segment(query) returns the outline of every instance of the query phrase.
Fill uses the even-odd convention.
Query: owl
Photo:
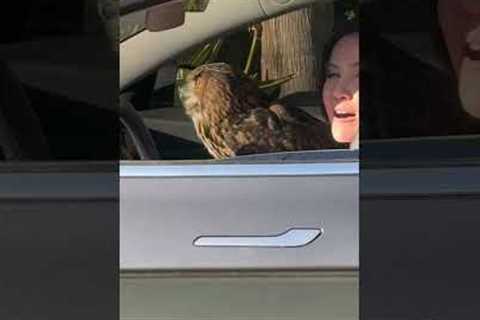
[[[271,104],[258,87],[256,83],[242,74],[235,72],[231,66],[225,63],[213,63],[200,66],[190,72],[179,89],[179,95],[186,113],[192,119],[197,135],[211,155],[216,159],[224,159],[247,154],[335,148],[336,144],[333,140],[328,125],[300,109],[292,107],[287,107],[277,103]]]

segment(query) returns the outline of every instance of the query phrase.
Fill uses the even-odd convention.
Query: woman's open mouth
[[[350,121],[355,119],[356,115],[355,113],[352,113],[344,111],[334,111],[334,117],[338,119],[339,120],[346,121]]]

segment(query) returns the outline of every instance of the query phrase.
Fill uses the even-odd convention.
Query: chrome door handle
[[[294,247],[302,247],[312,242],[319,237],[323,233],[323,229],[313,228],[292,228],[280,234],[268,236],[251,236],[247,235],[233,236],[199,236],[193,241],[193,245],[204,247],[268,247],[273,248],[277,247],[281,248]]]

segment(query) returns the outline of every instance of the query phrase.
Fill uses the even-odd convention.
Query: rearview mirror
[[[105,1],[115,1],[119,6],[119,33],[118,40],[122,42],[139,33],[145,30],[156,32],[172,29],[180,26],[184,24],[186,12],[199,13],[204,12],[209,4],[209,0],[102,0]]]
[[[185,20],[185,9],[183,0],[171,0],[156,5],[147,9],[146,14],[145,21],[146,29],[152,32],[162,31],[175,28],[180,26],[184,24]]]

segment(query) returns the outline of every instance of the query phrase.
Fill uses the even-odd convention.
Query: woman
[[[359,68],[359,36],[358,32],[351,32],[335,37],[330,48],[325,51],[327,58],[324,67],[325,77],[322,92],[323,101],[328,119],[330,123],[332,136],[338,143],[348,143],[351,149],[358,149],[359,145]]]

